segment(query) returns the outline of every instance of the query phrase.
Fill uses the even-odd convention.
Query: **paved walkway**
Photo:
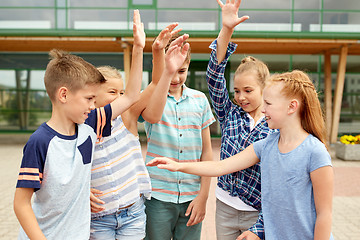
[[[336,240],[360,240],[360,217],[359,213],[360,195],[360,162],[351,161],[351,162],[339,160],[334,157],[333,151],[331,151],[333,158],[333,163],[335,174],[335,188],[333,210],[333,233]],[[0,203],[0,240],[12,240],[17,238],[18,229],[19,225],[13,211],[12,204],[16,181],[22,154],[23,143],[11,144],[5,144],[4,141],[0,141],[0,190],[1,194]],[[207,214],[203,224],[202,240],[216,240],[215,233],[215,204],[214,189],[217,179],[213,177],[210,194],[207,206]],[[214,160],[219,158],[219,139],[213,139]]]

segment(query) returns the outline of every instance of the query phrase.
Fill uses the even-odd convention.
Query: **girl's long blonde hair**
[[[293,70],[295,71],[279,74],[275,74],[269,78],[266,84],[270,84],[276,82],[283,82],[284,86],[282,92],[286,97],[293,98],[297,98],[301,102],[300,107],[300,112],[301,124],[304,130],[318,138],[320,141],[326,145],[326,131],[324,117],[323,113],[318,96],[318,94],[313,83],[307,74],[299,70]]]

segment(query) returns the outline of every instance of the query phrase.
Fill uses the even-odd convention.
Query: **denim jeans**
[[[145,238],[145,232],[146,218],[145,211],[144,198],[140,196],[139,200],[129,207],[124,209],[120,209],[115,213],[91,219],[91,228],[90,239],[99,240],[112,240],[116,239],[133,240],[139,240]]]

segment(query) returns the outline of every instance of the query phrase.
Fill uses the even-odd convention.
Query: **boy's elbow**
[[[151,124],[155,124],[159,122],[161,120],[161,116],[159,117],[157,117],[153,115],[149,116],[143,116],[144,120],[149,123]]]

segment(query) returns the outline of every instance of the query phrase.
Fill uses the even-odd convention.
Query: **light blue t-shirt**
[[[302,240],[313,239],[316,217],[316,213],[312,183],[310,177],[310,173],[319,168],[326,166],[331,166],[331,158],[323,143],[311,134],[295,149],[287,153],[281,153],[278,148],[278,144],[280,133],[276,132],[268,136],[268,137],[253,144],[254,149],[257,156],[260,160],[261,168],[261,181],[262,207],[264,220],[265,236],[267,240],[287,239],[296,240]],[[330,239],[334,239],[331,235]]]
[[[85,124],[78,124],[76,127],[76,134],[70,136],[61,134],[57,132],[45,123],[44,123],[32,134],[24,148],[24,152],[17,184],[17,188],[34,188],[32,207],[40,228],[45,236],[48,240],[67,239],[89,239],[90,233],[90,183],[91,165],[92,157],[97,136],[109,136],[111,128],[111,118],[112,112],[109,104],[103,109],[96,109],[91,112]],[[22,228],[20,226],[19,240],[29,239]],[[103,129],[101,135],[99,129]]]

